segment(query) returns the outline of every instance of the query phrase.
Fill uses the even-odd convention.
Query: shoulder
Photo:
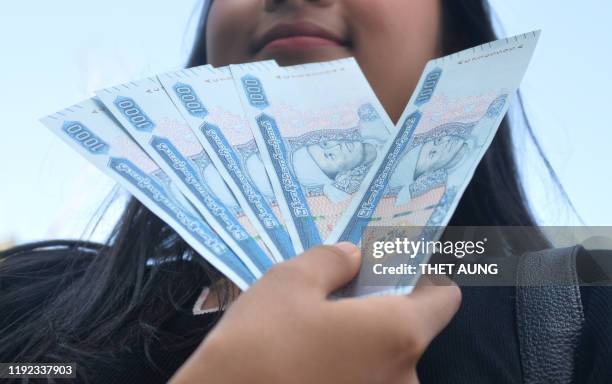
[[[579,317],[584,317],[588,325],[590,314],[593,308],[612,310],[612,250],[599,249],[595,250],[590,250],[578,245],[573,247],[548,249],[536,252],[527,253],[521,256],[517,270],[517,301],[528,303],[532,302],[538,305],[528,308],[539,313],[551,309],[552,314],[560,314],[553,309],[566,313],[570,310],[581,312]]]
[[[584,315],[584,325],[582,330],[576,355],[576,381],[594,383],[607,383],[612,375],[612,367],[609,363],[612,359],[612,250],[592,250],[581,252],[577,259],[577,268],[581,283],[580,292]]]
[[[42,360],[52,360],[60,356],[65,361],[74,361],[84,368],[81,372],[93,382],[166,382],[172,374],[192,352],[222,314],[218,313],[193,316],[191,309],[201,289],[196,288],[201,276],[193,272],[193,265],[184,263],[174,268],[168,265],[147,267],[145,282],[148,288],[137,306],[129,307],[118,300],[107,306],[86,306],[83,298],[91,297],[89,293],[100,289],[100,281],[88,278],[101,266],[96,262],[106,260],[111,250],[100,244],[70,241],[51,241],[24,245],[0,253],[0,334],[14,342],[0,345],[0,362],[20,353],[30,356],[43,356]],[[112,274],[108,285],[105,280],[103,297],[112,299],[113,295],[118,296],[118,277]],[[98,331],[96,326],[90,324],[105,324],[113,329]],[[90,348],[95,348],[96,361],[91,361]],[[24,351],[16,347],[29,342],[29,349]],[[182,270],[184,279],[175,278]],[[75,299],[75,292],[86,293]],[[158,268],[155,273],[149,273],[149,268]],[[80,334],[79,338],[70,338],[71,334]],[[126,321],[114,321],[123,316]]]
[[[100,254],[105,247],[98,243],[68,240],[53,240],[22,245],[0,252],[0,291],[4,292],[7,289],[24,284],[28,284],[48,278],[52,279],[59,276],[62,271],[69,267],[84,267],[91,261],[93,257]]]
[[[33,243],[22,245],[0,252],[0,311],[5,315],[0,320],[0,329],[3,329],[3,325],[12,324],[12,319],[18,319],[34,310],[40,310],[45,303],[52,299],[53,295],[65,288],[70,282],[90,264],[93,256],[99,254],[103,246],[98,244],[72,241],[58,240]]]
[[[612,287],[610,283],[612,274],[612,251],[606,250],[597,251],[587,250],[581,247],[553,248],[531,253],[509,257],[508,265],[532,258],[540,258],[555,262],[565,257],[572,262],[576,283],[568,289],[555,290],[545,284],[540,288],[532,279],[533,286],[515,286],[515,279],[509,279],[507,284],[495,285],[462,285],[463,301],[458,312],[448,326],[432,343],[419,363],[419,372],[422,382],[488,382],[509,383],[521,381],[525,371],[524,352],[536,348],[533,344],[539,337],[523,338],[526,323],[538,335],[554,334],[551,330],[560,332],[549,339],[556,343],[567,344],[569,336],[578,338],[572,342],[574,350],[567,367],[574,365],[575,378],[582,378],[576,382],[600,382],[587,377],[612,378],[612,367],[608,363],[612,357]],[[581,303],[579,315],[584,318],[575,335],[569,335],[570,328],[562,324],[570,310],[568,294],[577,295]],[[552,309],[545,299],[552,299],[561,306]],[[550,278],[550,269],[541,268]],[[523,304],[534,304],[524,306],[518,305],[522,295]],[[559,349],[551,348],[550,353],[558,353]],[[570,363],[575,356],[575,364]],[[537,357],[542,359],[546,353]]]
[[[47,241],[43,241],[24,244],[0,251],[0,260],[5,260],[13,257],[33,255],[50,255],[60,253],[98,253],[105,247],[104,245],[92,242],[75,240],[49,240]]]
[[[580,246],[565,248],[551,249],[523,255],[520,262],[524,267],[518,269],[518,281],[528,285],[517,287],[517,322],[523,370],[526,376],[535,377],[573,377],[576,382],[594,383],[605,382],[612,376],[612,368],[608,363],[612,357],[612,250],[588,250]]]

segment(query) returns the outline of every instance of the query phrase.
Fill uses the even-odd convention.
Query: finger
[[[287,268],[295,270],[296,274],[295,278],[302,281],[310,286],[318,288],[325,296],[347,284],[351,280],[355,277],[360,267],[361,258],[359,248],[351,243],[345,242],[332,246],[319,246],[308,251],[286,263]]]
[[[448,281],[446,286],[438,286],[423,278],[409,296],[377,296],[362,298],[350,298],[337,301],[334,306],[353,326],[359,328],[362,333],[374,337],[382,345],[386,345],[391,355],[412,359],[420,357],[432,340],[448,324],[460,306],[461,295],[457,286]]]
[[[422,277],[412,293],[407,297],[414,307],[411,309],[418,311],[419,317],[423,325],[422,329],[430,341],[446,327],[460,307],[461,299],[461,291],[452,281],[445,277]]]
[[[419,384],[420,381],[419,381],[417,373],[415,368],[411,366],[408,370],[401,375],[400,376],[396,382],[398,384]]]

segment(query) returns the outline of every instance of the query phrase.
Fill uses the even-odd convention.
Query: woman
[[[462,288],[463,305],[448,327],[437,336],[459,306],[459,291],[452,286],[436,287],[424,280],[411,297],[374,298],[333,303],[325,300],[327,294],[353,278],[360,260],[355,248],[348,244],[314,249],[274,270],[237,299],[215,329],[203,340],[219,319],[221,310],[194,317],[190,313],[203,285],[215,292],[205,304],[207,309],[233,301],[234,295],[219,274],[196,255],[174,232],[136,201],[130,202],[108,245],[54,242],[17,248],[5,254],[0,265],[1,288],[0,361],[77,362],[79,378],[93,382],[163,382],[173,376],[174,382],[268,382],[352,382],[423,382],[518,382],[529,379],[521,365],[521,351],[514,321],[515,293],[514,288]],[[429,59],[495,39],[484,0],[384,0],[217,0],[205,6],[200,31],[188,66],[210,63],[215,66],[272,58],[285,65],[355,56],[389,115],[397,121],[417,81],[424,63]],[[519,179],[509,124],[505,122],[479,167],[452,220],[450,225],[534,225]],[[594,289],[583,295],[586,321],[571,373],[576,382],[603,382],[610,378],[610,312],[609,291]],[[537,234],[509,244],[514,255],[547,247],[545,239]]]

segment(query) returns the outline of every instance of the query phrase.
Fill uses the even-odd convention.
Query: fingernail
[[[351,254],[355,253],[359,251],[358,247],[352,243],[348,242],[341,242],[337,244],[334,246],[343,252],[343,253],[347,254]]]

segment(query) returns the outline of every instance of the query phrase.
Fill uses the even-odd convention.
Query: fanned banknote
[[[272,265],[272,259],[256,241],[257,232],[242,211],[233,194],[229,189],[201,145],[168,96],[157,78],[151,77],[98,91],[97,95],[115,117],[137,142],[172,180],[179,189],[205,218],[207,222],[225,242],[244,262],[256,277],[263,275]]]
[[[430,240],[438,239],[453,213],[479,162],[489,146],[526,71],[539,37],[539,31],[489,43],[429,62],[408,105],[400,118],[397,131],[384,150],[385,156],[377,159],[363,186],[326,242],[349,241],[358,244],[361,240],[367,226],[381,226],[410,229],[420,226],[421,232],[410,235],[415,239]],[[366,269],[371,265],[364,263],[362,272],[344,293],[351,296],[389,292],[389,287],[376,287]],[[397,287],[390,291],[408,291],[416,282],[418,275],[404,276],[398,275]],[[393,265],[426,263],[429,254],[420,254],[415,258],[401,257],[393,259]]]
[[[234,65],[217,69],[208,66],[176,71],[98,91],[96,97],[42,119],[43,123],[86,158],[117,181],[169,225],[198,252],[244,290],[269,269],[274,261],[283,261],[315,245],[349,241],[357,244],[399,238],[428,242],[440,238],[478,164],[493,139],[526,70],[538,40],[539,31],[493,42],[429,62],[397,126],[393,125],[353,58],[280,68],[272,61]],[[424,252],[377,260],[365,256],[359,276],[337,295],[342,296],[409,293],[419,273],[388,276],[381,281],[370,268],[378,260],[388,267],[424,264],[430,255]]]
[[[230,66],[235,83],[265,166],[297,252],[319,244],[325,240],[346,208],[373,163],[384,154],[381,150],[394,131],[394,126],[373,92],[355,60],[351,58],[327,62],[279,68],[253,63]]]
[[[265,169],[263,165],[252,133],[247,123],[241,103],[235,88],[229,67],[215,68],[207,66],[193,68],[167,73],[157,76],[166,91],[209,155],[211,160],[227,183],[242,208],[259,234],[263,238],[277,261],[283,261],[295,255],[292,243],[287,231],[283,224],[281,215]],[[276,66],[275,62],[268,62],[263,64]]]
[[[116,181],[171,227],[192,247],[215,267],[243,290],[248,288],[256,279],[243,263],[212,230],[178,190],[165,172],[161,170],[153,161],[131,138],[108,112],[101,102],[95,99],[89,99],[42,119],[41,122],[49,128],[64,141],[97,167]]]

